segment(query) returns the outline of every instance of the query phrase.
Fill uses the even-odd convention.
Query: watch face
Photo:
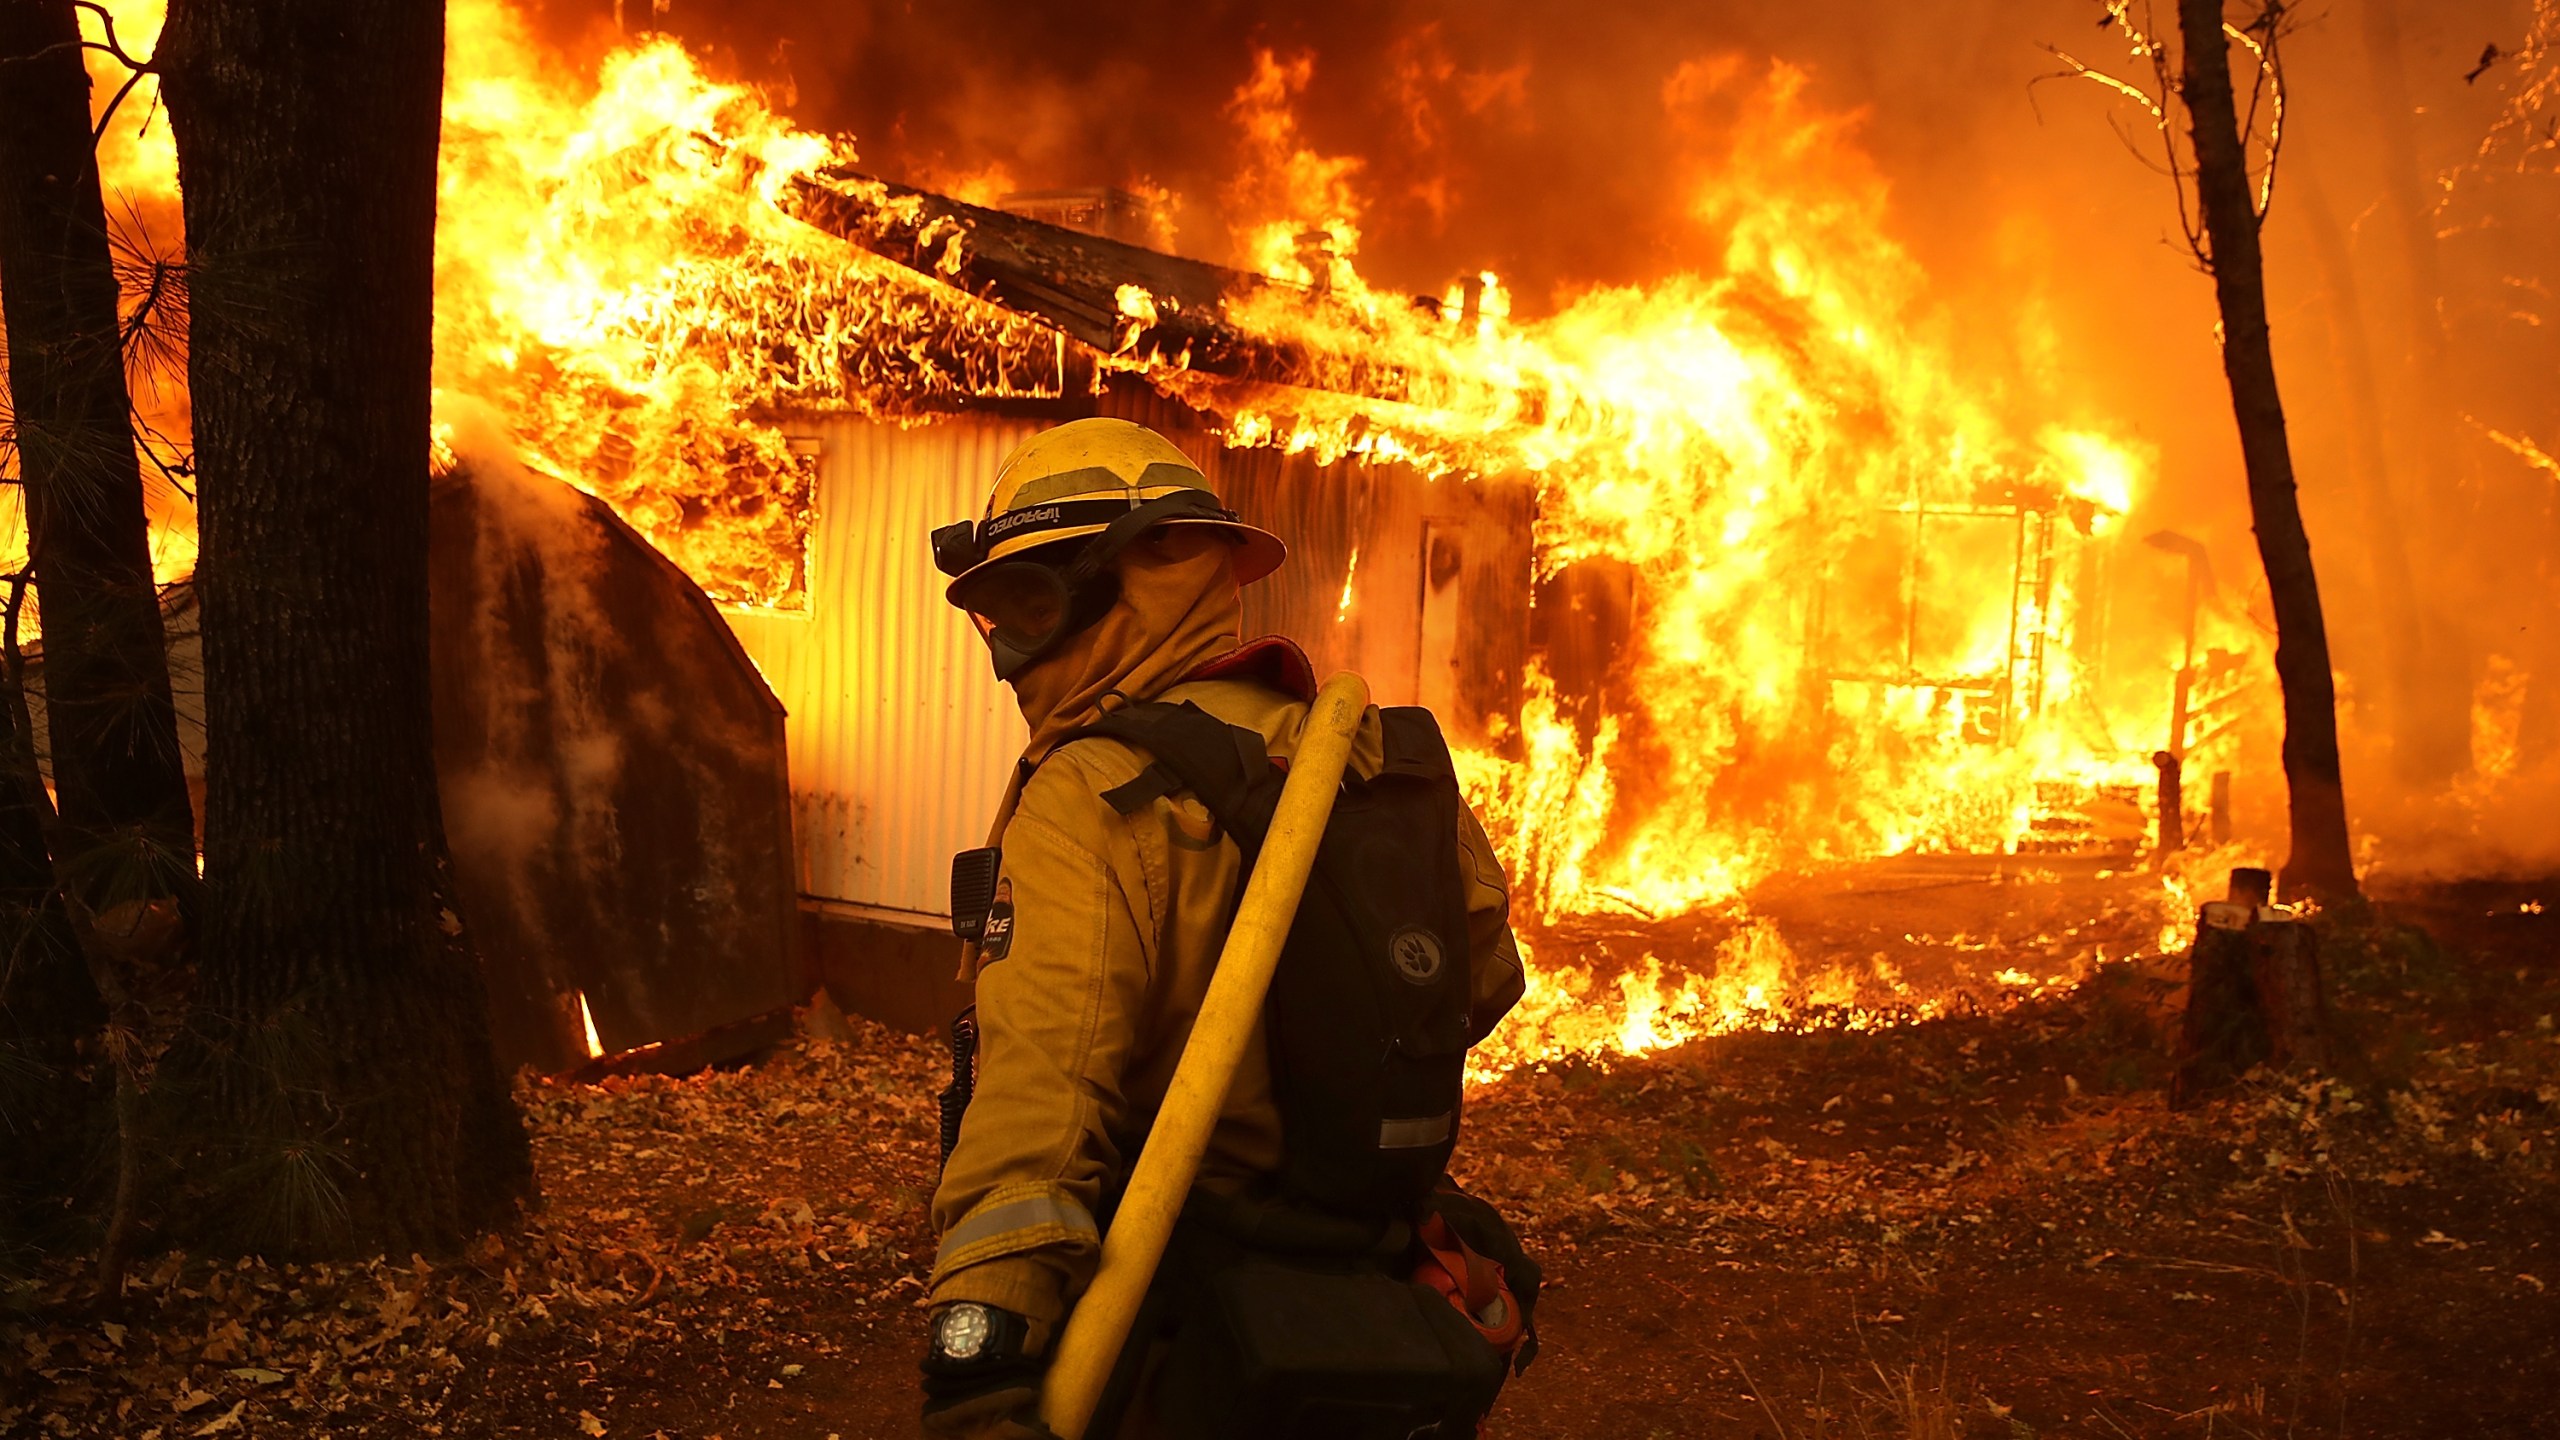
[[[989,1315],[983,1306],[971,1303],[961,1303],[949,1307],[936,1323],[935,1346],[944,1356],[958,1360],[974,1359],[986,1344],[991,1328]]]

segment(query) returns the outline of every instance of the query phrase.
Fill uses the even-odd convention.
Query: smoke
[[[2243,825],[2280,850],[2282,790],[2266,606],[2216,344],[2212,291],[2187,249],[2147,115],[2102,87],[2063,79],[2048,46],[2138,76],[2093,0],[1979,6],[1936,0],[1728,7],[1451,3],[1038,7],[960,0],[933,6],[678,0],[656,18],[727,72],[768,85],[802,126],[849,133],[869,169],[990,199],[1012,188],[1118,185],[1161,196],[1175,249],[1215,260],[1254,262],[1254,207],[1269,205],[1269,117],[1345,201],[1318,219],[1357,229],[1359,271],[1375,285],[1436,294],[1458,273],[1497,271],[1522,315],[1551,314],[1589,290],[1717,269],[1726,236],[1698,199],[1774,61],[1803,74],[1802,100],[1865,158],[1882,232],[1920,272],[1965,383],[2024,426],[2095,429],[2131,440],[2158,472],[2124,534],[2171,530],[2200,540],[2220,581],[2201,642],[2256,657],[2224,744]],[[2551,256],[2560,185],[2515,97],[2551,91],[2529,0],[2344,0],[2301,17],[2287,44],[2287,134],[2266,244],[2280,370],[2341,686],[2351,811],[2384,869],[2471,871],[2560,864],[2560,834],[2534,818],[2560,807],[2560,648],[2551,635],[2558,474],[2529,458],[2560,453]],[[2160,712],[2184,642],[2182,564],[2130,542],[2114,557],[2105,677],[2127,709]],[[615,38],[605,0],[551,4],[541,22],[560,43],[596,48]],[[2490,41],[2512,58],[2472,73]],[[2148,732],[2115,737],[2133,751],[2161,742]]]
[[[550,910],[544,888],[556,882],[564,836],[573,852],[565,868],[608,876],[618,860],[613,800],[619,775],[621,721],[608,712],[591,685],[601,647],[619,647],[611,619],[595,602],[603,584],[604,548],[568,485],[527,471],[501,416],[484,404],[464,397],[438,396],[437,419],[448,427],[458,474],[474,491],[478,514],[468,535],[469,609],[449,601],[446,618],[467,621],[443,641],[470,659],[470,683],[451,687],[473,713],[448,717],[477,738],[473,758],[439,764],[445,819],[455,849],[507,890],[510,914],[545,952],[564,938],[544,933]],[[549,663],[532,669],[517,663],[512,628],[527,578],[540,587],[538,651]]]
[[[1025,188],[1153,183],[1178,197],[1181,247],[1209,259],[1233,258],[1222,201],[1242,142],[1232,103],[1272,61],[1306,71],[1298,114],[1310,150],[1358,160],[1374,226],[1364,253],[1373,279],[1433,292],[1457,269],[1493,268],[1543,307],[1559,292],[1645,280],[1706,257],[1689,226],[1680,166],[1699,138],[1666,116],[1665,93],[1701,58],[1782,59],[1813,71],[1822,104],[1870,113],[1869,147],[1910,192],[1912,221],[1965,214],[2038,146],[2029,83],[2055,66],[2037,44],[2080,35],[2094,11],[2076,0],[2000,8],[1877,3],[1796,7],[1570,7],[1532,3],[1250,6],[1138,3],[1095,11],[965,0],[929,7],[877,4],[814,6],[770,0],[678,0],[657,20],[726,71],[773,87],[801,125],[852,134],[872,168],[922,182],[1000,171]],[[594,47],[612,9],[596,1],[548,6],[544,23],[555,37]]]

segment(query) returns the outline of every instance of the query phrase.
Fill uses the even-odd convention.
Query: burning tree
[[[2330,653],[2310,545],[2302,518],[2270,340],[2260,233],[2273,192],[2285,101],[2278,47],[2288,14],[2282,0],[2265,0],[2242,25],[2226,20],[2224,0],[2178,0],[2176,49],[2134,20],[2127,0],[2108,0],[2107,16],[2153,69],[2153,91],[2116,79],[2062,56],[2074,73],[2103,82],[2144,104],[2158,124],[2167,168],[2177,188],[2182,227],[2197,263],[2214,278],[2221,321],[2221,353],[2240,435],[2255,534],[2269,586],[2278,635],[2275,661],[2285,716],[2283,764],[2289,791],[2290,853],[2281,873],[2286,892],[2341,899],[2357,893],[2345,811]],[[2240,113],[2229,61],[2235,45],[2255,62],[2247,116]],[[2178,145],[2170,111],[2173,102],[2187,114],[2189,145]]]

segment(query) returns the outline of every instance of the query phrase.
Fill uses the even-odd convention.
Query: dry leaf
[[[241,1417],[247,1402],[243,1400],[234,1404],[228,1411],[192,1432],[195,1437],[202,1437],[241,1429]]]

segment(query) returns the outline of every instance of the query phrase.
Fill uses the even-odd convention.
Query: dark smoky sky
[[[1644,6],[1523,0],[1321,0],[1291,5],[1133,0],[1115,5],[674,0],[652,17],[646,0],[623,0],[626,24],[670,29],[728,73],[790,88],[792,114],[805,126],[854,134],[867,164],[889,175],[920,179],[1000,164],[1026,189],[1152,181],[1184,200],[1182,248],[1216,258],[1227,243],[1213,206],[1236,161],[1237,134],[1226,108],[1261,48],[1316,57],[1302,118],[1314,148],[1362,157],[1371,209],[1366,259],[1381,277],[1422,288],[1473,265],[1516,276],[1533,301],[1556,286],[1642,279],[1691,260],[1680,178],[1684,135],[1665,115],[1664,82],[1685,62],[1712,55],[1786,59],[1813,70],[1817,104],[1868,112],[1863,142],[1891,178],[1912,239],[1985,228],[1981,212],[2023,183],[2046,188],[2056,209],[2120,203],[2119,229],[2156,236],[2163,192],[2105,131],[2106,97],[2082,86],[2034,83],[2059,68],[2045,46],[2123,64],[2122,44],[2099,28],[2097,0],[1833,0]],[[2422,80],[2455,82],[2485,41],[2520,38],[2525,0],[2401,1]],[[554,34],[592,39],[614,23],[608,0],[547,0]],[[2326,47],[2363,0],[2300,7],[2300,51]],[[2340,94],[2302,96],[2306,110],[2361,100],[2352,82]]]
[[[1664,83],[1683,63],[1713,55],[1784,59],[1813,69],[1817,105],[1870,111],[1863,138],[1924,230],[1943,211],[1947,225],[1998,184],[1992,172],[2041,166],[2036,102],[2086,115],[2099,99],[2030,92],[2034,79],[2057,68],[2042,43],[2105,50],[2092,0],[1644,6],[1429,0],[1277,6],[1144,0],[1107,6],[946,3],[794,4],[776,0],[677,0],[656,19],[731,73],[788,86],[801,124],[855,135],[866,163],[887,174],[923,180],[999,164],[1024,188],[1153,182],[1181,197],[1181,249],[1223,259],[1228,239],[1214,207],[1237,161],[1237,127],[1226,109],[1260,49],[1316,57],[1301,115],[1312,148],[1361,157],[1368,201],[1364,271],[1413,288],[1434,288],[1461,269],[1495,268],[1535,307],[1561,287],[1639,280],[1698,263],[1682,179],[1688,135],[1665,115]],[[2081,169],[2108,173],[2112,189],[2140,188],[2103,129],[2070,126]],[[553,3],[555,29],[611,24],[599,0]]]
[[[1674,114],[1665,83],[1687,62],[1727,55],[1752,68],[1780,59],[1810,71],[1813,107],[1859,115],[1855,138],[1889,182],[1892,236],[1914,255],[1985,373],[2021,373],[2045,396],[2123,396],[2119,414],[2163,444],[2216,397],[2212,296],[2184,252],[2169,187],[2117,133],[2143,140],[2140,112],[2089,83],[2055,80],[2054,46],[2120,69],[2130,63],[2096,0],[1830,0],[1648,6],[1525,0],[1317,0],[1289,6],[1138,0],[1113,5],[702,0],[623,0],[624,23],[672,30],[722,73],[767,84],[803,126],[852,135],[869,169],[929,185],[997,166],[1024,189],[1148,182],[1178,197],[1176,248],[1209,259],[1233,258],[1220,201],[1242,153],[1230,102],[1261,49],[1313,56],[1312,82],[1297,109],[1310,148],[1361,159],[1365,276],[1422,293],[1481,267],[1503,275],[1524,314],[1544,312],[1584,287],[1715,268],[1717,244],[1690,216],[1694,179],[1717,149],[1716,115]],[[2380,195],[2358,10],[2370,0],[2330,0],[2296,7],[2293,144],[2320,165],[2333,207],[2361,231]],[[2494,115],[2501,87],[2461,82],[2485,42],[2521,40],[2529,0],[2384,0],[2403,12],[2407,62],[2431,171],[2465,155]],[[614,36],[612,0],[535,0],[554,39],[594,48]],[[2270,236],[2279,305],[2300,302],[2282,251],[2295,241],[2282,208]],[[2236,454],[2215,431],[2216,466]]]

